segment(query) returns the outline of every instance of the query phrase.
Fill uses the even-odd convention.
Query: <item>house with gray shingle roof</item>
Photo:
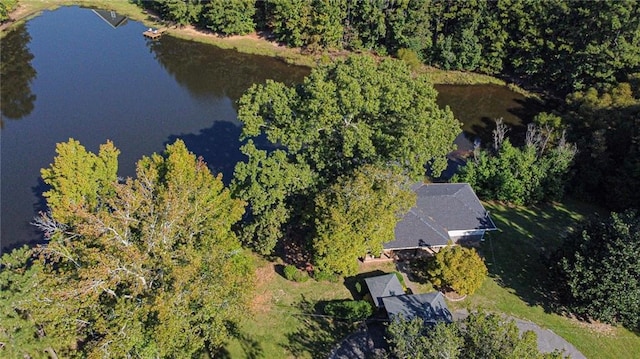
[[[405,294],[402,286],[395,273],[390,273],[364,279],[368,288],[370,294],[377,308],[384,309],[389,320],[400,315],[406,319],[412,319],[416,317],[422,318],[425,323],[430,323],[434,324],[441,321],[451,323],[452,321],[452,316],[447,306],[443,295],[439,292],[435,292],[420,294]]]
[[[410,320],[416,317],[420,317],[425,323],[434,324],[441,322],[452,323],[452,316],[445,302],[444,297],[441,292],[432,292],[430,293],[405,295],[393,296],[382,298],[384,306],[391,321],[395,317],[401,316],[406,319]]]
[[[383,305],[382,299],[385,297],[405,294],[404,290],[395,273],[392,273],[364,279],[376,307],[382,307]]]
[[[417,194],[416,203],[395,227],[395,239],[382,245],[386,251],[413,249],[436,249],[446,246],[449,242],[458,243],[464,241],[482,240],[485,232],[497,229],[484,207],[468,183],[443,183],[431,184],[419,183],[412,188]]]

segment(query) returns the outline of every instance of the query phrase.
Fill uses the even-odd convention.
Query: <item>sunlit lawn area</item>
[[[500,312],[534,322],[560,335],[572,344],[588,358],[633,358],[640,350],[640,337],[624,328],[598,324],[588,324],[556,314],[549,307],[548,293],[554,289],[547,284],[546,267],[542,258],[561,241],[561,237],[574,221],[595,212],[597,208],[569,200],[564,204],[525,208],[521,207],[509,207],[495,203],[485,203],[500,230],[491,234],[479,249],[485,257],[491,275],[478,292],[461,302],[449,303],[452,310],[459,308],[482,308],[486,310]],[[334,345],[355,329],[351,326],[308,314],[319,313],[316,303],[332,300],[353,298],[353,282],[348,280],[346,286],[343,279],[336,282],[317,282],[311,279],[303,283],[295,283],[287,280],[275,271],[272,263],[262,261],[258,274],[257,296],[253,303],[253,308],[239,328],[238,334],[226,347],[226,354],[233,358],[325,358]],[[360,265],[362,273],[389,272],[397,270],[393,262]],[[408,283],[418,292],[431,291],[428,283]]]
[[[239,334],[225,347],[230,358],[325,358],[336,342],[349,334],[352,328],[340,322],[333,322],[321,317],[312,316],[314,310],[313,306],[318,302],[339,299],[352,299],[351,293],[341,281],[334,283],[326,281],[320,282],[310,279],[302,284],[286,280],[274,267],[272,263],[262,261],[257,272],[257,293],[252,305],[252,311],[248,312],[244,321],[240,323]]]
[[[600,324],[588,324],[552,313],[549,307],[550,302],[547,298],[554,285],[546,280],[546,268],[543,258],[549,251],[560,243],[562,236],[576,219],[580,219],[599,210],[570,200],[563,204],[527,208],[521,207],[509,207],[494,203],[484,203],[500,231],[492,233],[482,246],[481,251],[489,268],[491,278],[487,280],[478,292],[461,303],[452,303],[452,307],[460,307],[483,308],[488,310],[501,312],[534,322],[560,335],[572,344],[588,358],[637,358],[640,351],[640,336],[620,327],[616,327]]]

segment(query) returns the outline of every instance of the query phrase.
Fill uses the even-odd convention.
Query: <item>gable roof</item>
[[[433,292],[431,293],[395,296],[381,298],[390,320],[400,315],[406,319],[412,319],[416,317],[422,318],[424,322],[434,324],[441,321],[451,323],[452,321],[452,316],[445,302],[444,297],[440,292]]]
[[[458,183],[428,184],[420,183],[412,187],[417,196],[416,204],[395,227],[395,240],[384,244],[384,249],[404,249],[434,246],[445,246],[451,238],[448,231],[476,231],[495,230],[495,226],[470,185],[466,183]]]
[[[126,24],[128,19],[126,16],[118,14],[114,11],[94,9],[93,12],[101,18],[114,29]]]
[[[397,277],[394,273],[393,273],[383,275],[364,279],[371,295],[377,307],[381,307],[383,305],[382,298],[390,296],[401,295],[405,293],[403,288]]]

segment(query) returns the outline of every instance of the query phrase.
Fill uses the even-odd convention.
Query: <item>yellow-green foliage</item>
[[[253,287],[253,270],[250,257],[246,256],[231,228],[244,214],[244,202],[231,197],[220,176],[214,176],[205,163],[188,150],[182,140],[167,146],[164,153],[141,158],[136,167],[136,177],[115,181],[117,149],[110,143],[102,146],[99,156],[88,152],[75,140],[58,145],[58,154],[52,166],[42,171],[46,182],[53,187],[46,196],[54,219],[45,213],[36,221],[49,237],[48,245],[42,249],[42,269],[38,274],[38,284],[29,286],[36,298],[50,298],[47,302],[35,301],[20,308],[31,323],[24,323],[27,330],[37,323],[38,333],[28,332],[32,338],[43,336],[53,341],[51,347],[61,357],[74,357],[71,353],[89,357],[192,357],[201,352],[217,350],[228,338],[228,324],[245,316],[247,300]]]
[[[475,249],[456,246],[448,246],[440,250],[429,263],[427,273],[430,279],[431,283],[440,288],[451,289],[462,295],[473,294],[482,284],[488,272],[487,268]]]
[[[415,194],[402,185],[403,177],[386,170],[382,170],[372,166],[365,166],[353,175],[340,178],[336,184],[316,197],[316,237],[313,244],[317,266],[323,271],[351,275],[357,272],[357,258],[362,257],[369,253],[377,254],[381,253],[385,242],[393,240],[395,226],[399,219],[398,214],[407,211],[415,202]]]

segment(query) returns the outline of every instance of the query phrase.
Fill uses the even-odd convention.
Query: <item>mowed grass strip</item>
[[[637,358],[640,351],[640,336],[622,327],[596,323],[585,323],[569,317],[556,314],[550,295],[554,290],[553,283],[549,282],[545,259],[562,241],[563,235],[573,228],[577,220],[583,219],[597,212],[604,213],[602,209],[567,199],[564,204],[555,204],[533,207],[507,206],[499,203],[485,203],[499,231],[491,233],[479,249],[485,258],[490,274],[480,290],[461,303],[450,303],[455,307],[483,308],[492,311],[500,312],[533,322],[558,334],[571,343],[588,358]]]
[[[256,294],[251,307],[243,322],[239,323],[238,332],[225,348],[225,354],[232,358],[326,358],[331,349],[342,339],[351,333],[353,326],[343,322],[324,317],[318,307],[318,303],[340,299],[353,299],[351,293],[344,284],[342,280],[335,282],[309,280],[305,282],[294,282],[286,280],[282,275],[281,265],[259,259],[259,266],[256,272],[257,278]]]

